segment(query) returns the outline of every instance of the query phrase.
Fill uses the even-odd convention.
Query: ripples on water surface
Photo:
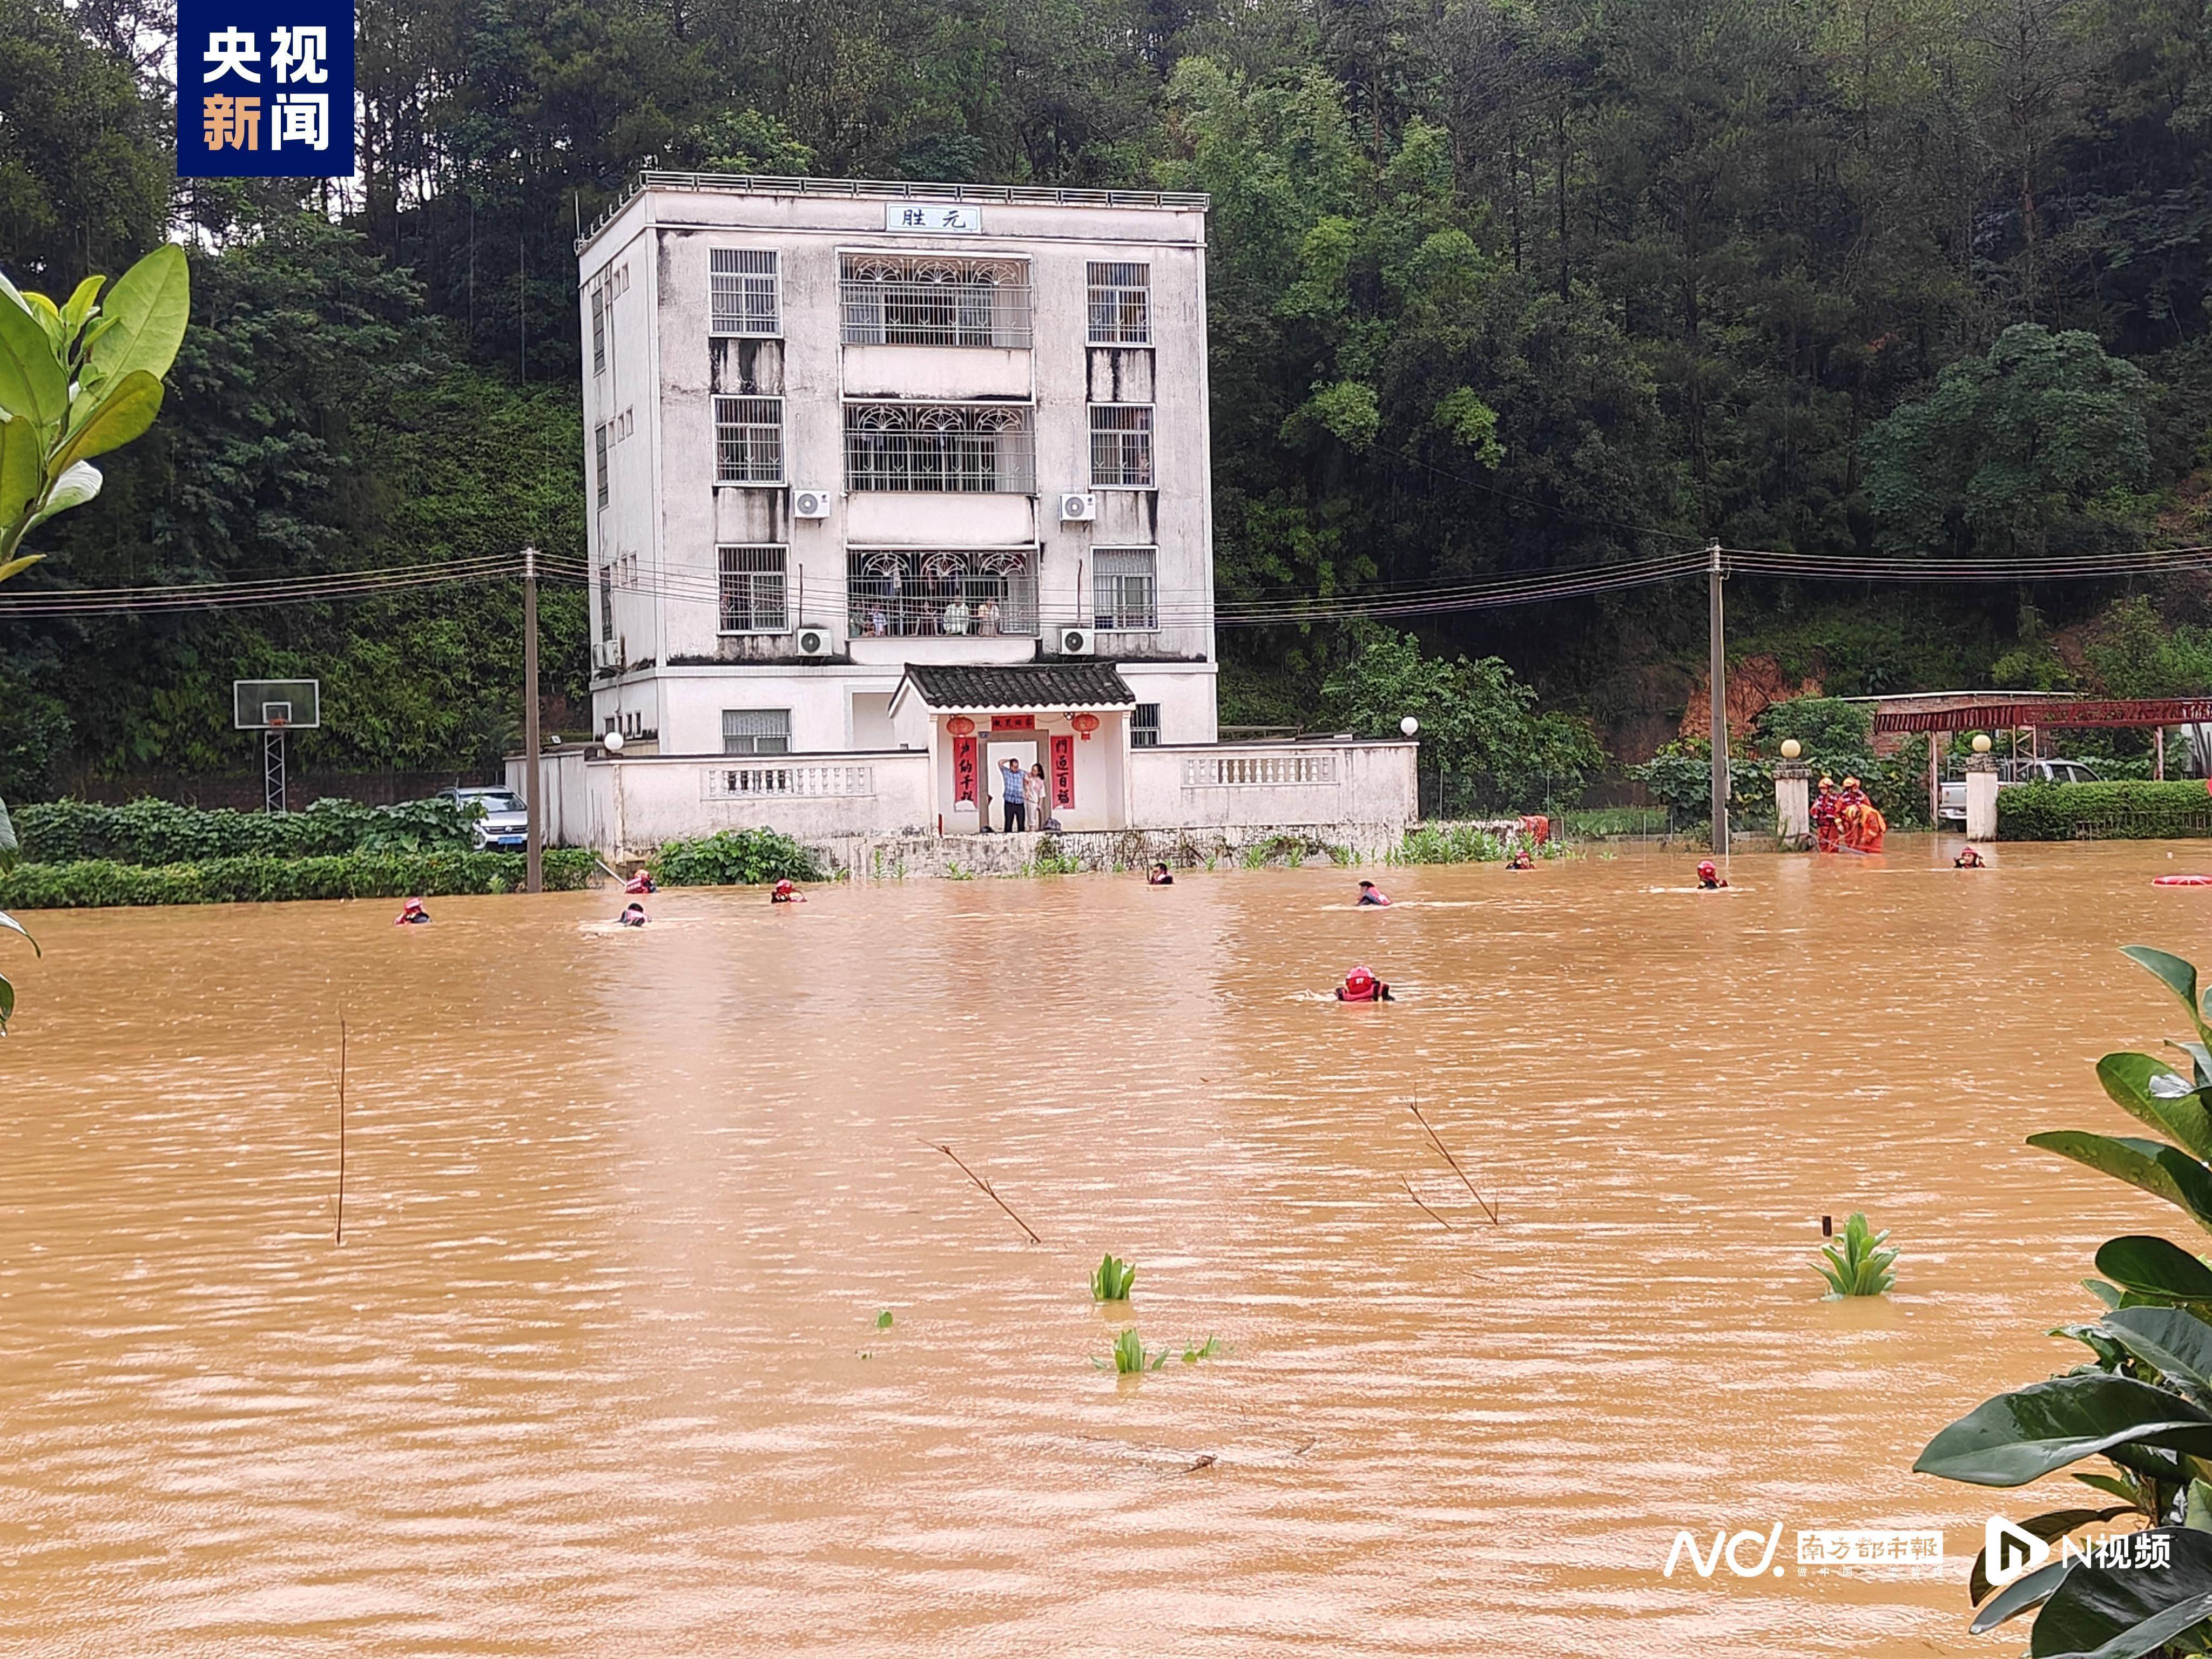
[[[2212,896],[2148,884],[2206,853],[2150,847],[2007,848],[1990,872],[1955,873],[1913,841],[1882,861],[1737,859],[1730,894],[1675,892],[1686,858],[1390,872],[1399,908],[1355,913],[1339,871],[867,887],[773,912],[757,894],[666,893],[642,934],[610,933],[610,895],[434,900],[434,927],[398,931],[377,903],[46,915],[0,1066],[0,1655],[46,1656],[1407,1655],[1919,1655],[2012,1651],[1963,1634],[1963,1563],[1989,1510],[1976,1493],[1906,1473],[1925,1437],[1988,1394],[2072,1363],[2040,1330],[2086,1308],[2075,1284],[2103,1237],[2164,1222],[2159,1206],[2021,1146],[2036,1127],[2111,1126],[2093,1060],[2167,1035],[2172,1006],[2112,948],[2136,939],[2200,954]],[[1674,1528],[1945,1526],[1947,1580],[1660,1578]],[[1134,1310],[1149,1342],[1222,1337],[1228,1357],[1120,1384],[1091,1367],[1117,1328],[1087,1303],[1085,1275],[1105,1249],[1139,1263]],[[1869,1308],[1818,1302],[1817,1217],[1861,1206],[1904,1248],[1899,1295]],[[337,1011],[351,1028],[347,1241],[331,1243]],[[1416,1097],[1504,1215],[1488,1228],[1405,1108]],[[1397,1006],[1342,1008],[1317,995],[1357,959],[1396,983]],[[926,1140],[948,1139],[1046,1238],[1035,1248]]]

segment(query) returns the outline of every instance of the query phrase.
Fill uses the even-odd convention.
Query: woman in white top
[[[1042,763],[1035,763],[1024,778],[1023,787],[1028,826],[1033,830],[1042,829],[1048,815],[1046,806],[1048,787]]]

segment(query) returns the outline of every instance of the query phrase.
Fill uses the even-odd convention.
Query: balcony
[[[1034,425],[1029,407],[994,404],[914,404],[890,403],[854,403],[845,409],[846,482],[848,491],[1030,495],[1035,493]]]
[[[1036,637],[1038,629],[1035,550],[1021,548],[965,550],[872,549],[848,552],[848,632],[852,640],[934,638]]]
[[[1026,398],[1031,394],[1032,302],[1025,261],[884,253],[844,256],[840,287],[844,386],[848,395],[908,399]]]

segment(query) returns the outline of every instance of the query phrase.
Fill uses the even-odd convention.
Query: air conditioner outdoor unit
[[[1089,522],[1096,520],[1096,498],[1092,494],[1079,492],[1066,492],[1060,495],[1059,516],[1062,522]]]
[[[1059,629],[1059,641],[1060,654],[1066,656],[1087,656],[1093,653],[1095,647],[1095,636],[1091,629],[1072,627]]]
[[[828,628],[819,625],[802,625],[796,630],[795,643],[798,654],[803,657],[818,658],[830,656],[835,649],[833,635]]]
[[[813,520],[825,519],[830,514],[833,496],[830,491],[808,489],[794,489],[792,496],[792,509],[794,518]]]

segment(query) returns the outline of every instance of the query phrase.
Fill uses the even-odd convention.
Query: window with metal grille
[[[790,711],[787,709],[736,709],[722,711],[724,751],[726,755],[787,754],[790,752]]]
[[[848,631],[854,637],[1036,635],[1039,632],[1036,556],[1032,547],[971,550],[874,548],[848,550]]]
[[[612,642],[615,638],[615,620],[613,594],[615,579],[613,564],[610,562],[599,566],[599,606],[601,638],[603,642]]]
[[[1139,703],[1134,706],[1130,731],[1130,743],[1133,747],[1158,746],[1160,743],[1160,705],[1157,703]]]
[[[778,253],[769,250],[723,248],[710,250],[711,332],[717,335],[775,336],[781,333]]]
[[[1094,486],[1147,488],[1152,486],[1152,408],[1141,405],[1091,405],[1091,482]]]
[[[1103,631],[1150,631],[1158,629],[1156,550],[1152,549],[1101,549],[1094,553],[1095,629]]]
[[[605,367],[605,314],[606,302],[603,289],[595,284],[591,292],[591,319],[593,368],[594,374],[604,373]]]
[[[1099,344],[1142,345],[1150,343],[1148,263],[1087,263],[1089,303],[1089,341]]]
[[[1030,493],[1035,490],[1034,433],[1030,409],[1000,405],[929,405],[899,404],[854,404],[846,407],[847,483],[851,490]]]
[[[847,254],[842,260],[840,289],[843,317],[842,337],[846,344],[905,344],[1025,348],[1032,344],[1030,295],[1026,263],[1006,258],[964,258],[938,255]]]
[[[781,398],[718,396],[714,399],[718,439],[717,483],[776,483],[783,481],[782,430],[783,404]]]
[[[723,546],[718,549],[720,570],[720,631],[724,634],[781,632],[788,627],[786,574],[786,549],[781,546]]]
[[[595,428],[596,502],[599,507],[607,507],[610,498],[610,488],[608,459],[608,428],[604,422]]]

